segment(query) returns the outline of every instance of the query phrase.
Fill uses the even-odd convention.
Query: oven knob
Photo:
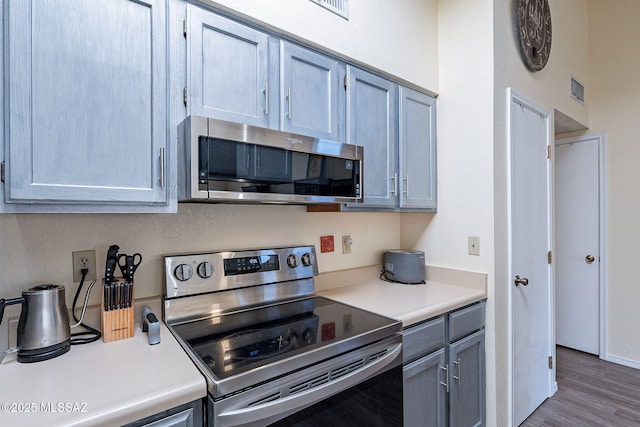
[[[296,268],[298,264],[297,257],[295,254],[290,254],[292,255],[288,255],[286,260],[287,264],[290,268]]]
[[[197,273],[200,277],[205,279],[211,277],[213,273],[213,266],[210,262],[206,261],[201,263],[200,263],[197,268]]]
[[[189,280],[192,276],[193,274],[193,270],[191,266],[187,264],[179,264],[175,269],[174,274],[176,278],[180,281],[185,281]]]
[[[303,265],[307,267],[311,266],[312,265],[312,261],[311,256],[309,253],[306,253],[302,255],[301,260]]]
[[[313,331],[311,328],[308,328],[303,331],[302,336],[303,341],[307,342],[308,343],[312,343]]]

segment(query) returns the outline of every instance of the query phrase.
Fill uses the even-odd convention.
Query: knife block
[[[102,334],[103,342],[106,343],[133,337],[135,335],[134,324],[134,300],[132,291],[130,307],[107,310],[105,308],[105,300],[104,295],[101,295],[101,309],[102,313],[101,320]],[[115,278],[114,284],[119,285],[126,282],[121,278]],[[103,280],[103,292],[104,290],[104,278]]]

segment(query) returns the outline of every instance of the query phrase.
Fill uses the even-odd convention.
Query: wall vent
[[[348,0],[309,0],[314,3],[319,5],[325,8],[347,20],[349,19],[348,8]]]
[[[572,99],[573,98],[577,101],[582,104],[584,104],[585,97],[584,96],[584,85],[583,85],[578,81],[575,78],[571,77],[571,83],[570,90]]]

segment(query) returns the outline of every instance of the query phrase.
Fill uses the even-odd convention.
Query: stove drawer
[[[415,326],[411,326],[403,331],[403,363],[406,363],[439,348],[443,348],[445,341],[445,317],[441,316]]]

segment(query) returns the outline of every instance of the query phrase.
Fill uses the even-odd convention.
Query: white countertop
[[[154,345],[148,345],[148,336],[136,325],[135,337],[105,344],[102,339],[90,344],[72,346],[68,353],[46,361],[31,363],[17,363],[16,353],[8,355],[0,366],[0,426],[87,426],[102,425],[107,426],[122,425],[206,396],[205,380],[168,329],[161,322],[161,343]]]
[[[346,286],[332,287],[318,292],[319,295],[402,321],[404,327],[417,323],[486,298],[486,275],[482,273],[468,272],[427,266],[427,283],[412,285],[396,283],[392,283],[379,279],[379,268],[364,270],[360,271],[364,276],[359,283],[350,283]],[[334,274],[330,281],[341,283],[342,278]],[[320,282],[327,282],[326,278]],[[348,278],[347,282],[354,282]]]

